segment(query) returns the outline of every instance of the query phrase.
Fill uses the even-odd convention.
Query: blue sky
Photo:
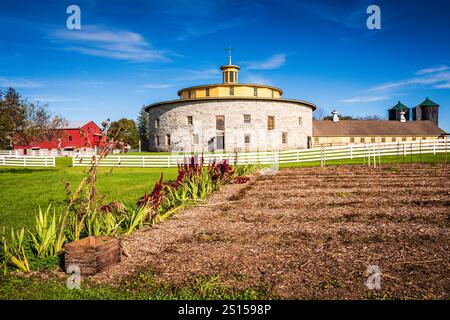
[[[183,87],[221,81],[219,66],[227,63],[226,46],[233,47],[233,62],[241,66],[240,81],[276,85],[285,91],[284,97],[310,101],[324,108],[326,115],[336,108],[341,114],[387,116],[386,110],[400,100],[411,108],[427,97],[440,104],[440,127],[450,132],[450,1],[409,1],[405,0],[377,1],[354,0],[328,1],[171,0],[105,1],[101,0],[79,1],[0,1],[0,89],[11,85],[31,101],[47,102],[51,111],[74,121],[91,119],[100,122],[105,119],[136,118],[142,105],[177,98],[176,91]],[[367,6],[375,3],[381,7],[381,30],[367,30]],[[67,6],[75,4],[81,8],[81,30],[67,30]]]

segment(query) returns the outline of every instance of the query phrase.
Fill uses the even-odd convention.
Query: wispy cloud
[[[4,87],[23,88],[36,88],[41,87],[44,85],[43,84],[33,81],[21,78],[12,78],[0,77],[0,87]]]
[[[174,80],[177,81],[187,81],[210,80],[214,79],[219,80],[221,79],[219,75],[220,75],[220,71],[215,68],[202,68],[204,69],[190,70],[183,70],[180,72],[182,75],[175,78]]]
[[[386,95],[383,95],[379,96],[363,96],[340,100],[340,102],[345,103],[367,103],[381,101],[389,100],[391,97]]]
[[[79,99],[68,97],[57,96],[51,97],[53,96],[48,97],[42,96],[36,96],[28,98],[30,101],[47,103],[51,103],[68,102],[75,102],[80,101]]]
[[[269,85],[273,85],[273,84],[272,80],[269,79],[262,76],[258,75],[247,74],[243,79],[245,80],[243,81],[247,83],[262,84]]]
[[[433,73],[439,72],[446,71],[450,69],[450,67],[449,67],[445,65],[439,65],[434,67],[423,69],[422,69],[416,72],[416,75],[421,75]]]
[[[207,26],[199,26],[187,25],[183,26],[184,30],[182,34],[177,37],[177,40],[186,40],[195,37],[203,36],[224,30],[234,28],[242,24],[243,19],[236,19],[222,23],[216,23],[214,24],[208,23]]]
[[[87,55],[123,60],[134,61],[170,61],[165,52],[153,49],[150,45],[140,34],[123,30],[116,30],[92,25],[90,26],[83,26],[81,30],[57,30],[52,32],[51,35],[53,38],[64,42],[64,49],[81,53]]]
[[[440,89],[450,89],[450,82],[448,83],[437,85],[436,84],[435,88]]]
[[[143,86],[144,88],[149,89],[162,89],[171,87],[171,85],[169,84],[147,84]]]
[[[249,62],[245,63],[246,65],[246,69],[249,70],[268,70],[275,69],[279,68],[285,64],[286,60],[286,55],[284,54],[276,54],[269,58],[268,60],[256,62]]]
[[[399,88],[415,86],[428,86],[433,85],[434,88],[440,89],[447,88],[447,84],[450,83],[450,72],[447,72],[450,68],[444,65],[434,67],[420,70],[415,73],[418,76],[394,82],[386,83],[372,88],[368,91],[387,91]]]

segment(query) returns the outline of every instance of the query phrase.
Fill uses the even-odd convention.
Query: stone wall
[[[150,125],[149,148],[153,151],[190,151],[205,152],[217,150],[217,135],[220,135],[220,131],[216,130],[216,116],[225,115],[225,128],[224,132],[225,150],[232,151],[236,148],[242,151],[251,151],[282,150],[302,148],[307,148],[308,138],[312,136],[312,109],[305,105],[291,101],[275,100],[237,100],[181,101],[166,104],[157,105],[148,109]],[[275,116],[275,130],[267,129],[268,116]],[[244,114],[251,114],[251,124],[244,123]],[[282,132],[287,132],[287,143],[282,143]],[[193,134],[198,135],[199,144],[193,144]],[[246,145],[244,139],[245,135],[250,135],[250,143]],[[167,146],[166,135],[170,135],[171,145]],[[192,116],[193,124],[188,124],[187,116]],[[156,136],[159,136],[159,146],[156,145]],[[159,118],[159,127],[154,126]],[[300,116],[302,118],[301,125],[299,120]]]

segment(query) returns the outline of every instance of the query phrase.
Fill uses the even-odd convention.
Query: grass
[[[65,198],[64,179],[70,181],[74,189],[81,180],[86,169],[82,167],[71,167],[71,158],[57,158],[56,168],[14,168],[0,167],[0,226],[12,226],[19,227],[32,225],[35,211],[39,205],[44,208],[50,203],[61,207]],[[97,188],[100,195],[107,195],[105,201],[119,199],[126,203],[134,203],[146,191],[151,191],[155,182],[163,171],[165,179],[176,179],[177,168],[114,168],[112,172],[108,174],[109,168],[99,168]]]
[[[244,300],[271,299],[275,298],[267,286],[243,289],[229,288],[223,284],[218,276],[206,276],[202,275],[191,278],[181,284],[171,284],[163,282],[157,282],[155,276],[149,272],[140,274],[131,280],[121,283],[119,287],[113,287],[106,285],[91,286],[83,281],[80,289],[68,289],[65,284],[64,279],[43,280],[35,276],[26,277],[13,275],[7,276],[0,276],[0,300],[15,300],[19,299],[42,300],[152,300],[206,300],[210,299],[231,300]]]
[[[446,159],[445,153],[438,153],[435,155],[431,154],[417,155],[408,155],[404,157],[402,156],[396,157],[398,156],[382,156],[380,160],[381,165],[390,164],[427,163],[445,163]],[[350,159],[330,160],[325,162],[325,166],[334,165],[367,165],[367,158],[358,158],[354,159]],[[280,168],[295,167],[299,167],[320,166],[321,164],[319,160],[314,162],[303,162],[284,164],[280,164]],[[450,164],[450,153],[447,160]],[[373,157],[371,160],[371,164],[373,164]],[[377,166],[378,164],[378,158],[377,160]]]
[[[61,207],[65,198],[65,193],[63,180],[65,179],[71,182],[72,186],[76,186],[82,179],[85,168],[81,167],[71,167],[71,158],[57,158],[56,168],[22,168],[0,167],[0,202],[1,206],[0,217],[0,226],[28,227],[33,223],[35,210],[40,206],[45,208],[50,202]],[[108,173],[109,168],[99,168],[98,183],[98,190],[100,195],[107,195],[105,201],[119,199],[127,203],[134,203],[144,192],[152,189],[155,182],[159,177],[160,172],[164,172],[165,179],[174,179],[176,175],[176,168],[114,168],[112,173]],[[445,162],[445,154],[441,153],[434,155],[430,154],[422,155],[413,155],[412,162],[423,162],[434,163]],[[412,158],[409,155],[405,157],[387,156],[381,158],[381,164],[410,163]],[[348,159],[326,161],[326,166],[332,165],[355,164],[367,164],[367,159],[360,158],[352,160]],[[320,162],[281,164],[279,168],[303,166],[319,166]]]

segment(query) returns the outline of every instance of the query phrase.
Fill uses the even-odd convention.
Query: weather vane
[[[230,47],[225,48],[224,50],[229,52],[229,65],[232,65],[232,48]]]

